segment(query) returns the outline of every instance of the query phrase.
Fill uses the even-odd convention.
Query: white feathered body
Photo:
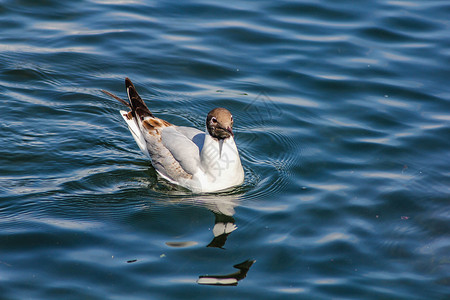
[[[154,117],[146,117],[142,120],[132,117],[125,111],[120,112],[140,149],[151,161],[157,172],[164,178],[172,183],[182,186],[196,193],[214,192],[242,184],[244,180],[244,173],[237,148],[233,137],[222,139],[217,139],[210,136],[207,130],[203,132],[195,128],[173,125]]]

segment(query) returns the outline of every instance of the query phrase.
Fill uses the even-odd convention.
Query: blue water
[[[450,295],[450,17],[449,1],[146,1],[93,0],[89,1],[13,0],[0,2],[0,144],[0,299],[447,299]],[[203,129],[207,111],[221,105],[234,113],[236,140],[247,177],[243,186],[221,193],[195,196],[160,179],[139,150],[118,112],[123,105],[99,92],[102,88],[125,98],[124,77],[130,77],[154,114],[172,123]],[[199,277],[232,274],[235,286],[204,285]],[[247,261],[244,270],[232,267]]]

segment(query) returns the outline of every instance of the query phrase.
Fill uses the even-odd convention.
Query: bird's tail
[[[138,118],[142,121],[146,117],[154,117],[153,115],[137,92],[136,89],[130,79],[128,78],[129,77],[125,78],[125,84],[129,101],[133,116],[136,117],[140,117]]]
[[[105,94],[117,100],[123,104],[130,108],[130,112],[133,118],[138,118],[142,121],[146,117],[154,117],[153,115],[137,92],[135,87],[128,77],[124,79],[127,92],[129,102],[128,102],[109,92],[105,90],[100,90]]]

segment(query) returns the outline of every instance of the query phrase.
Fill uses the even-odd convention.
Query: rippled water
[[[450,294],[449,180],[450,92],[449,1],[163,1],[134,1],[96,0],[88,1],[20,0],[0,3],[0,90],[2,115],[0,137],[0,299],[166,299],[170,298],[275,299],[443,299]],[[246,174],[244,185],[227,192],[208,195],[192,195],[161,180],[139,150],[117,111],[123,107],[100,92],[103,88],[125,98],[124,77],[130,77],[154,114],[176,124],[202,128],[207,111],[216,106],[225,106],[234,114],[236,137]],[[231,286],[208,285],[210,279],[226,274]]]

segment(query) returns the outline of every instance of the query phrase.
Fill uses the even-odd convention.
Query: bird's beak
[[[226,129],[231,135],[232,136],[234,137],[233,131],[232,131],[231,127],[227,127]]]

